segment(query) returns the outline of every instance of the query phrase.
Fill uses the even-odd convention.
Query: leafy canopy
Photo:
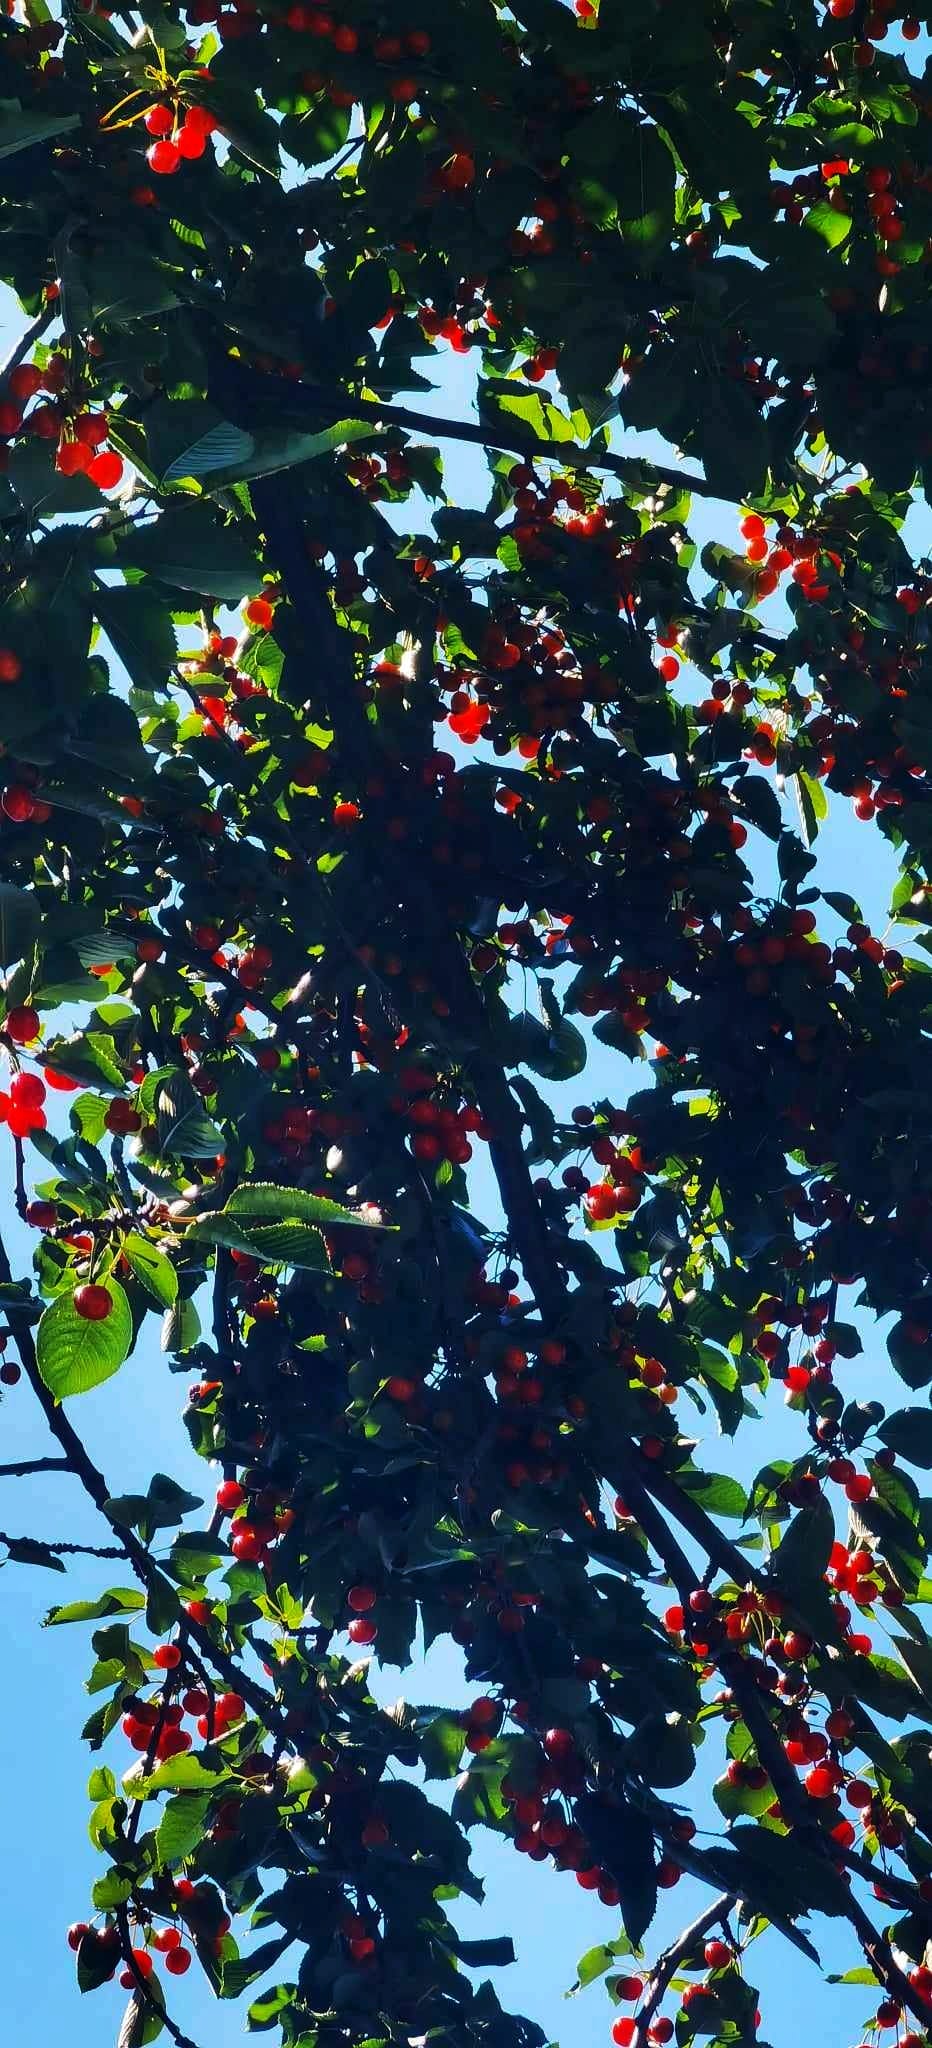
[[[454,2048],[539,2048],[540,2028],[504,2009],[484,1972],[511,1959],[508,1936],[462,1941],[447,1904],[479,1893],[467,1837],[479,1825],[594,1893],[594,1935],[578,1983],[608,1978],[618,2047],[755,2038],[748,1947],[764,1931],[814,1957],[812,1914],[848,1922],[855,1984],[920,2041],[932,1991],[932,1656],[925,1626],[932,1456],[932,1089],[930,1085],[931,575],[906,516],[929,480],[932,151],[924,24],[853,0],[695,0],[453,0],[420,16],[400,0],[147,0],[140,13],[22,0],[0,24],[0,269],[29,322],[0,379],[0,964],[15,1202],[37,1247],[28,1283],[0,1256],[9,1385],[24,1371],[64,1460],[96,1504],[125,1583],[49,1616],[91,1626],[91,1834],[104,1868],[72,1937],[81,1991],[119,1977],[131,1994],[120,2046],[185,2036],[167,1995],[191,1962],[290,2048],[339,2048],[440,2036]],[[164,1474],[127,1496],[83,1446],[79,1395],[118,1376],[154,1318],[216,1506]],[[850,800],[867,848],[900,862],[890,933],[820,882],[819,825]],[[376,1704],[366,1662],[406,1666],[418,1631],[457,1642],[474,1695],[470,1710]],[[749,1489],[704,1463],[693,1429],[745,1434],[764,1416],[759,1474]],[[850,1368],[873,1317],[908,1393],[889,1415]],[[700,1904],[684,1935],[652,1962],[656,1899],[684,1876]],[[722,1828],[696,1837],[690,1792],[704,1739]],[[798,1425],[793,1459],[768,1457],[766,1418],[783,1397]],[[458,448],[489,469],[485,507],[457,505]],[[8,1538],[12,1561],[62,1568],[64,1545]],[[469,402],[450,420],[435,394],[457,356]],[[715,499],[721,536],[695,551],[694,501]],[[628,452],[618,422],[662,458]]]

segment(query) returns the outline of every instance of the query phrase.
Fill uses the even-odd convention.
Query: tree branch
[[[335,393],[310,384],[283,384],[282,380],[249,367],[248,376],[238,374],[238,367],[228,358],[218,376],[218,363],[211,364],[211,389],[220,404],[242,398],[250,408],[255,425],[257,406],[266,398],[273,400],[279,421],[291,416],[299,425],[313,420],[370,419],[375,426],[397,426],[406,431],[514,454],[526,460],[551,460],[568,469],[603,469],[631,486],[646,485],[646,493],[661,485],[711,498],[721,495],[700,474],[668,467],[640,458],[620,456],[604,449],[581,446],[574,441],[545,440],[522,432],[520,426],[487,416],[478,423],[453,421],[390,403],[357,397],[348,392]]]

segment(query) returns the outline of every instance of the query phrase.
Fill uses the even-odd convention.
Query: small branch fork
[[[714,1899],[676,1938],[658,1958],[648,1980],[645,1997],[636,2017],[635,2048],[646,2048],[648,2030],[662,2002],[671,1981],[685,1959],[700,1940],[719,1922],[727,1925],[728,1916],[737,1902],[733,1894],[723,1893]]]
[[[156,1997],[151,1985],[138,1966],[133,1949],[129,1918],[125,1906],[116,1907],[115,1918],[120,1938],[121,1950],[127,1969],[135,1981],[135,1996],[153,2012],[158,2014],[167,2032],[177,2048],[198,2048],[198,2044],[191,2040],[170,2017],[160,1999]]]

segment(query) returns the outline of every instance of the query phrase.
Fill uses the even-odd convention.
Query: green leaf
[[[612,1945],[599,1944],[586,1951],[580,1958],[577,1964],[577,1984],[579,1988],[584,1988],[604,1975],[617,1959]]]
[[[244,1990],[268,1970],[275,1967],[291,1943],[292,1936],[288,1933],[262,1944],[245,1956],[236,1956],[222,1962],[219,1995],[223,1998],[238,1998]]]
[[[160,1149],[163,1153],[191,1158],[214,1158],[224,1150],[223,1134],[203,1109],[201,1100],[184,1071],[179,1069],[163,1079],[156,1095],[155,1117]]]
[[[456,1775],[460,1769],[465,1745],[466,1731],[461,1717],[444,1710],[432,1715],[423,1728],[419,1729],[419,1745],[426,1778],[431,1779],[449,1778]]]
[[[81,116],[77,113],[70,114],[36,113],[23,111],[16,102],[7,101],[0,112],[0,158],[5,158],[64,133],[71,131],[79,125]]]
[[[158,1529],[178,1526],[185,1515],[203,1505],[201,1498],[192,1494],[167,1475],[157,1472],[151,1479],[147,1495],[129,1495],[112,1497],[105,1505],[109,1519],[122,1526],[138,1529],[148,1543]],[[166,1591],[174,1602],[174,1593],[166,1584]]]
[[[159,1864],[163,1866],[182,1861],[196,1848],[202,1838],[211,1801],[210,1793],[187,1791],[167,1801],[155,1835],[155,1846]]]
[[[328,1198],[311,1194],[304,1190],[259,1182],[242,1182],[232,1193],[221,1213],[225,1215],[267,1218],[280,1222],[299,1221],[323,1226],[346,1225],[373,1228],[370,1218],[345,1208]]]
[[[830,1504],[824,1496],[812,1505],[800,1510],[786,1527],[773,1561],[773,1571],[788,1593],[801,1580],[820,1582],[826,1570],[835,1536],[834,1519]]]
[[[0,1540],[0,1547],[4,1554],[0,1562],[10,1562],[43,1567],[61,1572],[66,1569],[63,1559],[46,1544],[37,1539],[8,1537]]]
[[[268,1988],[248,2008],[246,2016],[246,2027],[248,2031],[263,2031],[273,2026],[277,2017],[293,2005],[297,1994],[297,1986],[292,1983],[285,1983]],[[295,2048],[316,2048],[316,2035],[304,2034],[301,2040],[295,2043]],[[373,2040],[372,2048],[376,2048]]]
[[[193,1301],[179,1295],[174,1304],[165,1311],[160,1338],[161,1351],[182,1354],[192,1349],[199,1341],[201,1329],[199,1314]]]
[[[507,1967],[516,1961],[514,1944],[510,1936],[471,1940],[457,1939],[453,1945],[458,1960],[468,1969]]]
[[[910,1407],[887,1417],[879,1426],[877,1432],[883,1443],[911,1463],[925,1469],[932,1469],[932,1408]]]
[[[349,418],[339,419],[330,426],[313,432],[296,429],[264,430],[254,435],[252,453],[212,478],[210,488],[217,491],[236,481],[253,479],[301,464],[355,442],[376,437],[373,422]]]
[[[106,1618],[115,1614],[139,1611],[145,1607],[145,1595],[139,1588],[113,1588],[102,1594],[95,1600],[83,1601],[51,1609],[45,1618],[44,1627],[68,1623]]]
[[[0,966],[6,967],[24,958],[36,941],[39,932],[40,918],[38,901],[35,895],[7,881],[1,881],[0,886]]]
[[[125,1793],[135,1799],[145,1799],[163,1790],[190,1792],[210,1791],[229,1780],[231,1773],[224,1767],[211,1768],[203,1764],[197,1756],[189,1753],[173,1757],[160,1764],[151,1772],[146,1772],[145,1759],[141,1757],[123,1776],[122,1786]]]
[[[131,1231],[123,1240],[122,1251],[135,1277],[161,1307],[170,1309],[176,1300],[178,1291],[178,1276],[170,1260],[152,1242]]]
[[[836,248],[847,239],[852,225],[850,217],[829,204],[827,200],[821,200],[808,208],[804,221],[805,228],[816,235],[830,248]]]
[[[118,540],[116,552],[119,565],[143,570],[147,575],[180,589],[235,602],[258,589],[261,578],[257,557],[242,528],[228,523],[206,503],[171,503],[155,522],[140,526]]]
[[[175,1588],[161,1572],[153,1568],[148,1581],[146,1605],[146,1623],[152,1634],[159,1636],[166,1634],[180,1619],[180,1607],[179,1596]],[[144,1523],[143,1528],[144,1541],[150,1540],[150,1526]],[[165,1526],[164,1519],[158,1519],[151,1526],[151,1534],[157,1527]]]
[[[201,480],[219,470],[229,469],[250,456],[255,446],[253,434],[229,421],[209,402],[198,400],[171,401],[162,397],[147,411],[145,420],[146,440],[152,468],[163,484],[189,478]]]
[[[747,1497],[744,1489],[737,1480],[722,1474],[708,1474],[693,1468],[684,1468],[677,1473],[677,1484],[709,1513],[732,1519],[743,1519],[747,1511]]]
[[[112,588],[99,583],[95,596],[95,610],[104,632],[137,688],[160,692],[168,688],[178,652],[171,616],[159,595],[144,585],[129,585]]]
[[[126,1294],[118,1282],[109,1277],[102,1283],[110,1297],[112,1305],[109,1315],[100,1321],[92,1321],[78,1314],[72,1294],[62,1294],[44,1311],[37,1329],[36,1342],[38,1369],[43,1382],[57,1400],[85,1392],[111,1377],[120,1367],[129,1353],[133,1339],[132,1317]]]

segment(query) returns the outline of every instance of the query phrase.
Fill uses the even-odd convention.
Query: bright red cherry
[[[161,138],[171,135],[174,125],[175,118],[172,110],[169,106],[162,104],[156,104],[149,109],[144,118],[144,125],[148,133],[155,138]]]
[[[102,489],[110,489],[119,484],[123,475],[123,462],[119,454],[112,450],[102,450],[91,462],[87,471],[88,477]],[[165,147],[169,145],[159,144],[154,147]]]
[[[109,1317],[113,1308],[113,1300],[107,1288],[93,1283],[84,1283],[76,1288],[73,1297],[73,1303],[76,1313],[84,1319],[91,1321],[101,1321]]]
[[[177,145],[169,139],[162,139],[153,143],[147,151],[146,156],[150,169],[158,175],[171,175],[178,170],[181,160]]]

